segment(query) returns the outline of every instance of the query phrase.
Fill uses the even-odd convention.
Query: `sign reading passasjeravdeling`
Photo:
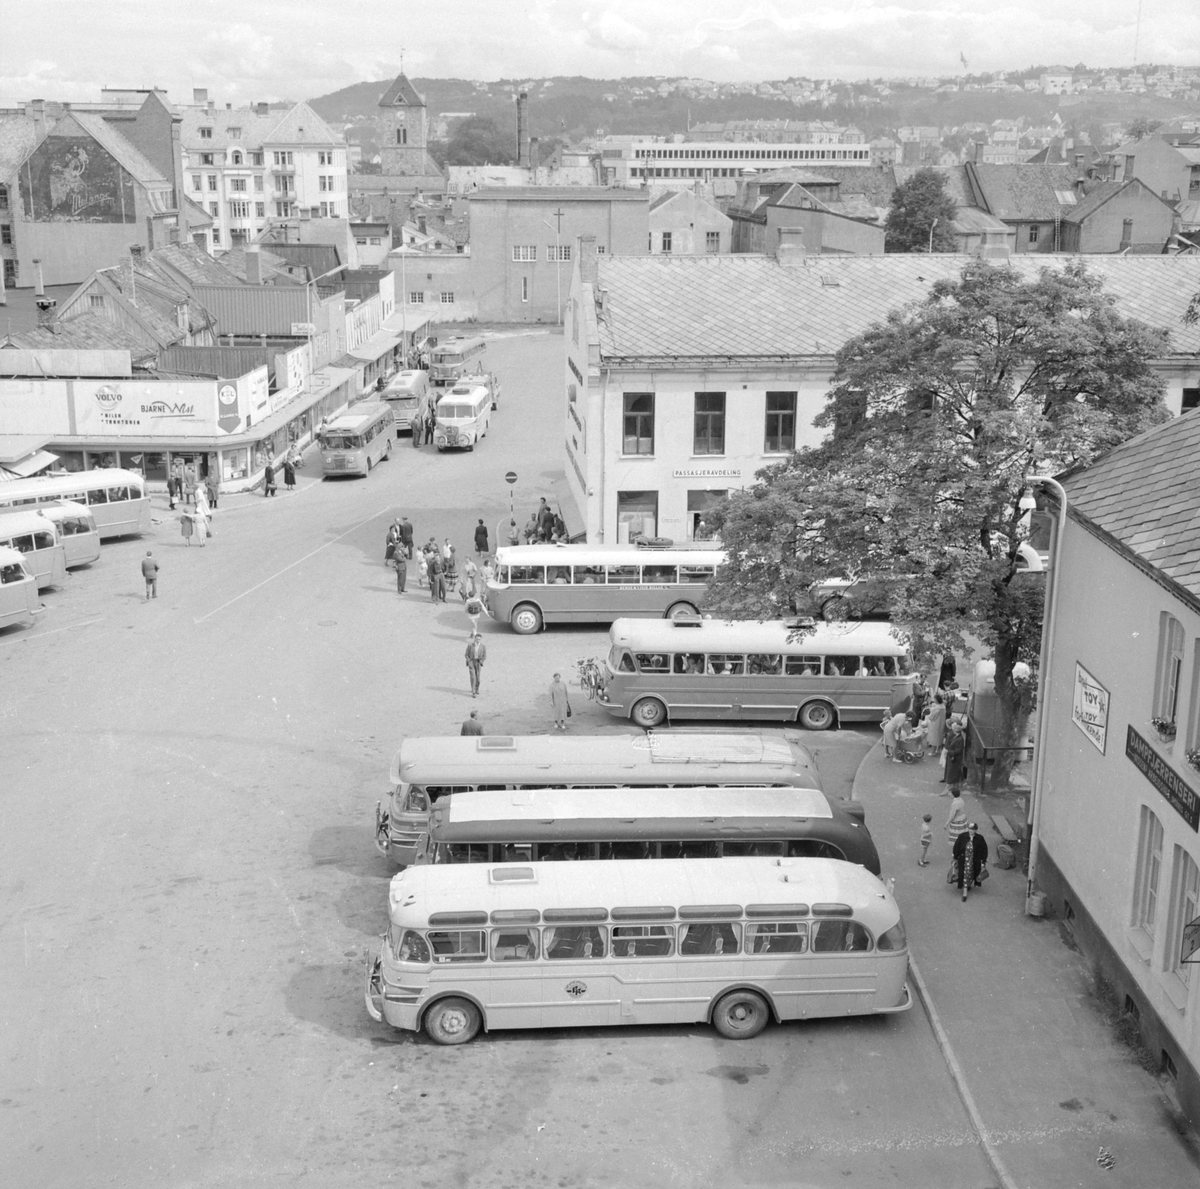
[[[1077,661],[1076,666],[1072,720],[1101,753],[1105,753],[1108,720],[1109,692]]]
[[[1128,729],[1126,755],[1156,789],[1194,830],[1200,832],[1200,797],[1171,767],[1152,744],[1145,739],[1130,725]]]

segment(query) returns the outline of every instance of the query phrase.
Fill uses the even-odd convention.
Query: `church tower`
[[[381,113],[380,123],[384,138],[381,153],[382,174],[392,176],[424,176],[441,173],[427,154],[428,122],[426,104],[402,72],[394,81],[379,102]]]

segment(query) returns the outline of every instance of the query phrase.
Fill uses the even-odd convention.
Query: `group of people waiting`
[[[414,544],[413,528],[407,516],[397,516],[386,534],[384,563],[396,569],[398,594],[406,591],[408,561],[415,559],[418,571],[419,586],[428,587],[433,603],[447,602],[449,595],[457,592],[464,604],[473,598],[486,602],[486,583],[495,573],[488,550],[488,531],[481,518],[478,522],[474,534],[475,551],[480,560],[478,564],[469,555],[460,560],[457,550],[448,537],[439,545],[435,535],[417,549]]]
[[[212,471],[200,478],[194,463],[189,461],[185,464],[182,459],[175,458],[167,482],[169,509],[173,511],[176,507],[176,501],[180,501],[185,507],[196,504],[198,491],[203,491],[209,508],[216,509],[220,484],[216,475]]]
[[[523,536],[525,544],[540,543],[554,543],[567,541],[567,530],[562,516],[551,508],[546,499],[542,496],[539,506],[531,515],[523,530]],[[509,542],[516,545],[516,540]]]

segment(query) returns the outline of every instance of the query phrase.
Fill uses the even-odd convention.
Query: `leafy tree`
[[[1140,118],[1133,121],[1127,129],[1127,136],[1135,140],[1141,140],[1151,135],[1162,125],[1162,121],[1145,118]]]
[[[885,252],[909,253],[929,251],[931,229],[933,230],[933,251],[955,251],[956,243],[951,226],[955,214],[955,204],[945,190],[945,177],[934,168],[923,168],[895,189],[892,196],[885,232]]]
[[[512,164],[516,156],[515,132],[504,132],[491,118],[475,116],[460,121],[448,142],[446,156],[447,164],[455,166]]]
[[[922,660],[945,647],[970,653],[968,640],[981,640],[994,658],[1006,740],[1015,743],[1032,701],[1032,686],[1012,676],[1019,661],[1036,670],[1042,622],[1043,581],[1018,571],[1019,548],[1029,535],[1028,519],[1019,506],[1027,476],[1083,466],[1116,444],[1166,418],[1161,384],[1149,361],[1164,348],[1163,335],[1119,314],[1097,280],[1077,261],[1029,280],[1013,269],[972,260],[957,279],[937,282],[923,302],[896,311],[840,349],[827,405],[817,422],[831,431],[825,442],[761,472],[755,485],[732,495],[713,520],[734,563],[721,568],[708,598],[718,611],[742,618],[817,613],[812,584],[828,577],[864,581],[866,597],[883,601],[893,621],[911,633]]]

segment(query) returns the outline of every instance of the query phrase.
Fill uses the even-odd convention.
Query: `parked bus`
[[[478,790],[499,791],[542,788],[695,787],[788,787],[821,790],[816,764],[808,750],[782,733],[734,732],[694,733],[683,731],[583,737],[539,736],[426,737],[405,739],[393,758],[389,773],[391,788],[386,806],[376,804],[376,848],[399,864],[412,864],[426,851],[431,808],[444,794]]]
[[[641,788],[631,789],[540,789],[509,792],[458,792],[443,798],[432,809],[427,860],[437,863],[533,862],[537,861],[744,857],[751,856],[835,858],[857,863],[879,875],[880,858],[864,821],[814,788]]]
[[[455,386],[438,400],[435,411],[434,443],[440,453],[448,448],[463,448],[472,452],[476,444],[486,435],[490,427],[491,395],[487,387],[462,383]]]
[[[823,623],[802,630],[782,621],[760,622],[697,619],[662,622],[627,619],[612,624],[601,702],[608,710],[647,728],[682,719],[795,720],[808,730],[825,730],[844,721],[875,721],[908,695],[912,677],[908,647],[886,623]]]
[[[634,545],[539,544],[497,548],[495,576],[487,585],[488,608],[495,620],[508,623],[518,634],[534,634],[551,622],[610,622],[623,617],[695,617],[703,605],[707,585],[726,558],[724,552],[710,548],[652,549]]]
[[[428,400],[429,386],[427,373],[422,370],[403,370],[395,374],[379,395],[379,399],[393,407],[397,437],[402,430],[410,430],[415,416]]]
[[[451,386],[464,377],[469,370],[481,370],[487,341],[481,337],[452,337],[441,341],[432,349],[430,375],[433,384],[438,387]]]
[[[42,609],[38,596],[37,582],[27,566],[24,554],[6,546],[0,546],[0,629],[11,626],[29,624]]]
[[[12,508],[63,500],[86,505],[94,519],[102,541],[148,531],[150,527],[150,504],[144,478],[135,472],[113,468],[104,468],[58,475],[38,476],[0,484],[0,514]]]
[[[362,402],[328,421],[321,436],[321,453],[323,476],[340,475],[369,475],[373,465],[391,456],[394,414],[390,405],[382,402]]]
[[[94,517],[86,506],[70,501],[54,501],[38,505],[38,511],[56,524],[60,541],[64,546],[66,568],[70,569],[89,564],[99,558],[101,541]]]
[[[26,564],[35,580],[39,591],[50,586],[60,586],[66,581],[66,551],[59,539],[55,523],[38,511],[30,510],[0,511],[0,546],[16,550],[24,555]]]
[[[406,1031],[423,1031],[438,1044],[465,1044],[481,1030],[709,1023],[727,1039],[748,1039],[772,1022],[904,1012],[913,1004],[907,984],[908,951],[904,925],[894,898],[876,876],[857,865],[826,859],[729,858],[721,859],[412,867],[394,876],[389,889],[389,926],[376,957],[368,955],[365,1000],[370,1017]]]

